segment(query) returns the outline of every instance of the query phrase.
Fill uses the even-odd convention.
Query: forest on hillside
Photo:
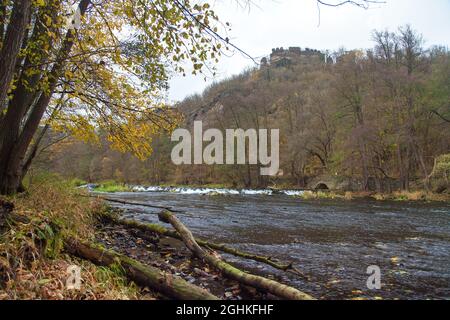
[[[89,144],[55,133],[46,135],[48,148],[44,146],[34,167],[35,172],[50,170],[70,178],[76,177],[91,182],[107,180],[135,184],[220,184],[238,187],[263,187],[275,185],[285,185],[298,188],[310,187],[312,180],[331,178],[339,181],[339,188],[351,190],[376,190],[382,192],[416,189],[444,192],[449,186],[450,153],[450,52],[443,46],[427,47],[420,33],[407,24],[396,31],[374,31],[371,36],[375,46],[368,50],[340,50],[326,56],[318,51],[309,49],[293,53],[275,48],[270,58],[264,58],[261,65],[244,71],[240,74],[212,85],[199,95],[193,95],[172,107],[184,119],[178,127],[191,128],[195,120],[202,120],[205,127],[223,129],[230,128],[280,129],[280,164],[283,174],[277,177],[259,176],[259,165],[190,165],[176,166],[171,162],[170,155],[174,143],[170,141],[170,133],[153,136],[152,156],[142,161],[132,155],[111,150],[107,139],[103,138],[96,144]]]

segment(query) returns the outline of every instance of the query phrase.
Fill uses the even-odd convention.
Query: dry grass
[[[129,284],[119,270],[98,267],[92,264],[68,256],[62,252],[64,236],[68,235],[86,239],[93,239],[95,230],[95,223],[94,214],[104,209],[102,204],[77,195],[80,191],[72,188],[64,182],[53,177],[49,179],[41,179],[29,187],[28,193],[5,199],[15,204],[15,213],[27,218],[22,222],[17,222],[9,226],[0,237],[0,299],[138,299],[143,298],[138,289],[133,284]],[[65,282],[68,277],[67,268],[71,265],[79,265],[82,269],[82,289],[77,291],[67,290]]]
[[[419,191],[412,192],[408,192],[402,191],[404,192],[395,192],[393,193],[393,197],[396,199],[410,201],[416,201],[425,200],[427,199],[427,195],[425,192]]]
[[[431,201],[446,202],[450,201],[450,195],[446,194],[426,193],[425,191],[409,191],[411,192],[403,191],[398,191],[391,194],[375,194],[373,197],[377,200],[406,201]]]
[[[301,199],[308,200],[317,200],[328,199],[332,200],[339,199],[344,199],[344,196],[330,191],[306,191],[299,196]]]
[[[349,201],[361,199],[374,199],[380,201],[429,201],[446,202],[450,202],[450,194],[445,194],[427,193],[424,191],[413,191],[409,192],[403,191],[399,191],[387,194],[378,193],[372,192],[344,192],[322,191],[306,191],[299,197],[305,200],[324,200],[326,199],[337,200],[337,199]]]
[[[7,281],[3,290],[0,290],[0,299],[52,300],[114,300],[118,299],[122,300],[137,299],[141,298],[138,288],[132,284],[128,284],[122,276],[107,268],[100,268],[88,262],[77,260],[67,256],[62,256],[53,260],[40,258],[36,260],[29,267],[21,266],[17,267],[14,273],[14,278]],[[82,283],[80,290],[68,290],[66,287],[67,275],[67,268],[72,265],[76,265],[81,267]]]

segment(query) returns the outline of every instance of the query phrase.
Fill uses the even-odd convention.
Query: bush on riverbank
[[[306,191],[298,197],[304,200],[338,200],[336,199],[349,201],[361,199],[370,199],[380,201],[425,201],[448,202],[450,201],[450,195],[448,194],[427,193],[423,191],[413,191],[409,192],[405,191],[397,191],[392,193],[386,194],[370,192],[345,192],[323,191]]]
[[[373,198],[380,201],[390,200],[391,201],[430,201],[443,202],[450,201],[450,195],[446,194],[428,193],[421,191],[413,191],[409,192],[405,191],[398,191],[390,194],[377,194],[373,195]]]
[[[104,181],[99,183],[94,189],[94,191],[101,192],[111,193],[118,192],[131,192],[132,190],[130,187],[124,184],[118,183],[112,180],[107,180],[109,181]]]
[[[335,193],[335,192],[315,191],[306,191],[301,194],[298,196],[302,199],[307,200],[312,200],[329,199],[333,200],[338,199],[344,199],[345,197],[341,194]]]
[[[69,181],[70,186],[75,187],[80,187],[85,185],[89,183],[88,182],[84,180],[78,178],[74,178]]]
[[[69,235],[88,240],[93,239],[95,231],[95,216],[105,208],[100,202],[79,196],[80,190],[73,189],[71,181],[63,181],[54,176],[50,177],[45,176],[28,185],[26,193],[1,199],[13,203],[15,207],[13,212],[18,218],[16,222],[4,225],[0,230],[0,299],[137,299],[141,297],[137,288],[129,283],[119,270],[98,267],[88,262],[77,259],[67,255],[62,251],[64,237]],[[81,266],[83,283],[81,290],[73,291],[66,290],[67,268],[71,265]]]

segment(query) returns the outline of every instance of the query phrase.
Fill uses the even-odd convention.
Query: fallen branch
[[[146,266],[135,260],[119,254],[88,243],[80,242],[72,238],[65,241],[65,250],[70,254],[90,261],[97,265],[106,266],[110,266],[118,263],[124,269],[126,274],[129,279],[140,285],[161,293],[170,298],[181,300],[218,300],[218,298],[210,293],[206,290],[190,283],[181,278],[165,272],[157,268],[150,266]]]
[[[283,264],[272,259],[274,258],[244,252],[222,244],[218,244],[195,238],[196,241],[200,246],[229,254],[246,259],[252,260],[266,264],[276,269],[297,274],[303,276],[300,271],[294,268],[292,264]],[[132,220],[120,219],[111,214],[103,214],[103,218],[109,221],[123,226],[130,229],[136,229],[145,232],[153,232],[165,236],[177,239],[182,241],[183,240],[179,233],[168,229],[157,224],[140,223]]]
[[[193,236],[190,230],[186,228],[177,217],[168,211],[164,211],[158,214],[160,220],[165,223],[170,223],[178,232],[186,246],[198,257],[221,272],[225,276],[244,284],[266,292],[270,293],[283,299],[292,300],[314,300],[313,297],[294,288],[269,279],[244,272],[220,259],[214,255],[202,249]]]
[[[81,195],[79,196],[94,198],[102,200],[109,202],[122,204],[129,205],[146,207],[158,209],[168,210],[172,212],[176,212],[180,213],[184,211],[181,211],[177,210],[170,207],[159,206],[155,205],[151,205],[147,203],[132,202],[123,200],[117,199],[108,198],[97,195],[93,195],[91,194],[89,195]]]

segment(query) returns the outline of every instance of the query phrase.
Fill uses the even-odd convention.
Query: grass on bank
[[[74,178],[70,180],[69,179],[68,183],[70,187],[80,187],[88,184],[88,182],[84,180],[78,178]]]
[[[419,201],[442,202],[450,202],[450,193],[440,193],[432,192],[428,193],[422,190],[414,191],[397,191],[390,193],[366,192],[337,191],[325,190],[327,191],[318,190],[316,191],[305,191],[300,195],[298,197],[304,200],[323,200],[327,199],[332,200],[349,200],[367,199],[381,201]],[[107,180],[97,184],[93,191],[100,192],[110,193],[121,192],[131,192],[134,190],[129,185],[117,182],[113,180]],[[202,185],[196,184],[187,185],[179,184],[162,183],[157,186],[164,187],[193,188],[202,188],[221,189],[234,188],[233,186],[225,184],[206,184]],[[284,184],[286,185],[274,185],[267,188],[277,190],[286,190],[293,189],[292,185]],[[69,184],[76,187],[87,184],[86,182],[78,179],[72,179]]]
[[[28,192],[12,197],[0,198],[14,203],[15,207],[14,213],[24,218],[15,223],[0,227],[0,299],[138,299],[142,298],[137,287],[129,283],[119,269],[98,267],[93,264],[70,256],[63,252],[63,238],[69,235],[85,240],[93,240],[96,221],[94,216],[106,209],[102,203],[77,195],[83,191],[73,188],[73,182],[65,182],[57,177],[48,175],[35,180],[32,184],[27,186]],[[81,290],[77,291],[66,290],[67,268],[73,264],[81,267],[82,283]]]
[[[168,183],[162,183],[158,184],[154,184],[160,187],[164,187],[187,188],[201,188],[220,189],[230,189],[235,188],[230,184],[216,183],[196,184],[188,184]]]
[[[362,199],[367,199],[381,201],[419,201],[442,202],[450,202],[450,194],[444,194],[428,193],[424,191],[413,191],[409,192],[405,191],[398,191],[387,194],[372,192],[346,192],[324,191],[306,191],[297,197],[306,200],[346,200],[348,201]]]
[[[99,183],[94,189],[94,191],[99,192],[111,193],[120,192],[131,192],[132,188],[124,184],[120,183],[118,183],[112,180],[107,180],[109,181],[104,181]]]

